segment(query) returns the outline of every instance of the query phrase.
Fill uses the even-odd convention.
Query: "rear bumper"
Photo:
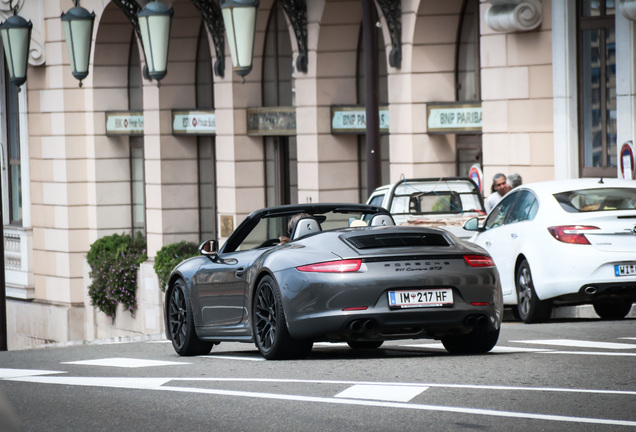
[[[470,309],[444,308],[424,308],[413,310],[399,310],[382,312],[362,311],[354,313],[346,312],[321,314],[317,316],[301,318],[288,322],[290,334],[297,339],[309,339],[331,341],[347,341],[360,339],[369,340],[414,339],[426,338],[437,339],[445,336],[469,333],[475,326],[483,326],[490,330],[496,330],[500,328],[503,312],[501,308],[479,306]]]

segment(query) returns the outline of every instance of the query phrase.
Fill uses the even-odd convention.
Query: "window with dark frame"
[[[133,235],[140,233],[145,236],[146,232],[145,182],[144,155],[144,138],[139,136],[129,136],[130,156],[131,202],[131,230]],[[140,55],[135,35],[133,33],[131,41],[128,76],[128,102],[130,111],[143,111],[142,76]]]
[[[617,173],[616,64],[615,0],[577,0],[578,34],[578,90],[579,112],[579,161],[581,177],[594,177],[599,176],[616,177]]]
[[[9,75],[5,66],[4,71],[5,75],[4,80],[5,86],[4,90],[6,111],[5,116],[7,136],[8,181],[9,201],[9,224],[15,226],[22,226],[23,215],[22,200],[22,187],[21,183],[22,179],[20,139],[19,130],[19,116],[18,95],[19,87],[9,82]],[[0,50],[0,55],[4,55]]]
[[[266,32],[263,62],[263,75],[262,94],[263,106],[295,106],[294,64],[291,43],[285,13],[280,4],[277,0],[272,6]],[[286,204],[293,204],[298,202],[297,144],[296,136],[265,136],[264,140],[265,170],[265,201],[267,206]]]
[[[456,101],[461,102],[481,102],[480,81],[480,73],[481,69],[480,62],[480,29],[479,0],[464,0],[461,11],[456,43],[455,73]],[[473,165],[477,164],[481,166],[483,157],[482,148],[482,138],[481,134],[456,135],[456,175],[468,177]]]
[[[378,63],[378,76],[379,80],[378,99],[380,106],[388,105],[388,72],[387,67],[388,59],[386,53],[382,29],[377,27],[378,49],[377,55]],[[366,202],[373,191],[369,191],[367,185],[367,157],[366,134],[357,135],[358,155],[358,192],[360,202]],[[357,106],[366,106],[365,74],[364,57],[363,30],[361,24],[358,36],[356,87]],[[387,184],[390,180],[390,149],[389,145],[390,139],[387,133],[380,133],[381,179],[381,184]]]
[[[198,167],[199,220],[199,235],[201,240],[213,239],[217,238],[217,212],[216,149],[214,136],[197,136]],[[196,68],[196,109],[209,110],[214,110],[214,85],[211,52],[206,30],[202,23],[199,33]]]

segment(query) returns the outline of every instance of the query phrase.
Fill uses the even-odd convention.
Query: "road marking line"
[[[181,392],[191,392],[195,393],[254,398],[331,404],[352,405],[429,411],[459,413],[465,414],[512,418],[516,418],[575,423],[600,424],[636,427],[636,421],[630,421],[613,419],[591,418],[531,413],[527,413],[458,407],[403,403],[404,402],[388,402],[318,397],[291,395],[237,391],[217,390],[163,386],[157,390]]]
[[[505,347],[507,346],[495,346],[489,353],[505,353],[528,352],[539,352],[550,351],[549,349],[535,348]],[[424,344],[414,344],[400,345],[400,347],[425,348],[428,349],[434,349],[445,350],[443,344],[439,343],[428,343]]]
[[[550,339],[546,340],[526,340],[508,341],[515,343],[550,345],[574,347],[587,348],[618,349],[616,350],[629,349],[636,349],[636,344],[591,341],[563,339]]]
[[[212,355],[204,355],[199,357],[203,357],[213,359],[235,360],[248,361],[265,361],[265,359],[261,357],[250,357],[232,356],[216,355],[210,354]]]
[[[589,355],[610,356],[636,356],[636,353],[614,352],[603,352],[581,351],[547,351],[544,353],[551,354],[561,354],[584,355]]]
[[[108,387],[128,388],[214,395],[290,401],[320,403],[341,405],[364,406],[455,413],[511,418],[515,418],[590,424],[600,424],[636,427],[636,421],[543,414],[468,408],[464,407],[441,406],[382,401],[359,400],[351,399],[279,394],[224,390],[165,386],[161,384],[171,380],[170,378],[141,378],[137,379],[121,378],[68,377],[33,376],[9,379],[14,381],[50,384],[93,386],[98,383]],[[182,378],[173,380],[181,381],[188,380],[199,381],[203,379],[186,379]],[[133,387],[126,383],[134,383]]]
[[[375,385],[363,384],[361,385],[354,385],[343,391],[335,395],[336,398],[373,400],[396,402],[408,402],[412,399],[428,389],[428,387],[418,386],[409,387],[392,385]]]
[[[22,377],[34,376],[56,374],[63,374],[68,372],[60,371],[34,370],[26,369],[18,369],[0,368],[0,379],[8,379]]]
[[[135,368],[159,366],[178,365],[184,365],[192,363],[149,360],[144,359],[122,358],[105,358],[101,359],[67,362],[63,362],[60,364],[86,365],[93,366],[102,366],[126,368]]]
[[[174,377],[170,378],[161,378],[161,380],[187,382],[185,381],[207,382],[273,383],[280,384],[288,383],[297,384],[317,384],[340,385],[384,385],[408,387],[433,387],[440,388],[486,390],[505,391],[523,391],[554,392],[590,394],[606,394],[626,396],[636,396],[636,391],[620,390],[605,390],[595,389],[536,387],[507,386],[495,385],[451,384],[425,383],[383,382],[337,380],[280,379],[272,378],[231,378],[213,377],[181,378]],[[7,380],[40,383],[64,384],[64,377],[41,377],[34,374],[15,374],[15,377],[8,377]],[[80,384],[90,386],[93,379],[92,377],[75,377],[72,379],[86,380],[86,384]],[[122,378],[122,383],[126,380],[133,380],[130,378]],[[49,371],[33,371],[37,372],[51,372]],[[52,382],[59,378],[58,382]],[[137,378],[142,381],[145,378]],[[57,373],[67,373],[65,372],[53,372]]]

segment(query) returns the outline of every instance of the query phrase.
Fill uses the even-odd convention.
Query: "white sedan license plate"
[[[388,292],[389,306],[392,307],[408,308],[423,307],[435,307],[453,304],[453,296],[452,289],[448,288],[442,289],[434,289],[403,291],[392,291]]]
[[[636,275],[636,264],[626,264],[624,265],[615,265],[615,275],[618,276],[625,276]]]

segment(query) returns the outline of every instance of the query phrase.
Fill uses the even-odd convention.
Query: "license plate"
[[[624,265],[615,265],[615,275],[618,276],[625,276],[636,275],[636,264],[626,264]]]
[[[434,289],[403,291],[391,291],[388,293],[389,305],[391,307],[407,308],[424,307],[436,307],[453,304],[453,296],[452,289],[448,288],[443,289]]]

